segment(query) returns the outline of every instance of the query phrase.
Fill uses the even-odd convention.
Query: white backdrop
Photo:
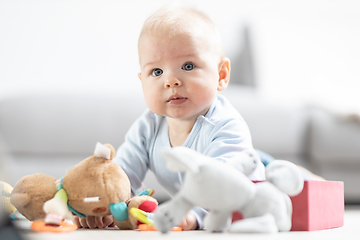
[[[0,0],[0,99],[14,95],[47,91],[75,91],[80,93],[87,91],[107,91],[116,92],[119,87],[140,90],[140,84],[138,79],[137,38],[145,18],[168,1],[131,0],[133,1],[106,0]],[[357,107],[360,98],[358,92],[360,88],[360,1],[352,0],[308,0],[298,1],[276,0],[223,0],[219,1],[199,0],[183,1],[202,10],[209,15],[221,30],[225,51],[230,59],[234,59],[241,52],[242,40],[242,29],[244,25],[249,27],[257,80],[258,90],[270,100],[292,102],[317,101],[344,107]]]

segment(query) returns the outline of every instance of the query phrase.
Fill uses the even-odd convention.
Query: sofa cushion
[[[313,107],[310,122],[310,132],[309,136],[310,140],[310,155],[313,161],[320,164],[339,163],[357,163],[360,167],[360,124],[357,122],[342,118],[320,107]]]
[[[4,140],[7,144],[10,152],[17,153],[40,154],[67,154],[92,153],[96,142],[111,143],[116,149],[124,140],[125,134],[131,125],[142,113],[146,107],[140,90],[139,93],[134,93],[122,94],[118,96],[74,95],[45,95],[47,94],[25,96],[3,100],[0,104],[0,130]]]
[[[306,108],[298,105],[274,102],[265,99],[253,89],[249,89],[231,86],[225,92],[221,93],[226,96],[243,117],[249,126],[253,140],[254,147],[270,154],[279,159],[294,160],[292,159],[287,159],[287,157],[294,158],[292,157],[301,158],[305,147],[306,136],[306,132],[308,125],[308,112]]]

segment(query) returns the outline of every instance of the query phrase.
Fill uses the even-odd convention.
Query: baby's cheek
[[[164,115],[163,111],[164,111],[166,106],[166,102],[165,100],[161,101],[160,98],[153,95],[152,96],[152,97],[145,98],[145,101],[148,108],[153,112],[159,115]]]

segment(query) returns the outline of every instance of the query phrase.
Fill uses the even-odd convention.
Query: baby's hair
[[[222,58],[224,57],[224,53],[221,41],[220,33],[215,25],[207,15],[199,10],[182,5],[168,5],[161,8],[146,19],[139,37],[139,42],[142,36],[147,35],[158,37],[163,37],[165,33],[167,37],[173,37],[182,34],[191,34],[194,36],[198,36],[202,39],[210,43],[211,48]]]

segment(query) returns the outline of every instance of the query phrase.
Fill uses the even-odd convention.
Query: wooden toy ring
[[[77,226],[73,224],[63,221],[61,222],[59,226],[47,226],[45,222],[43,221],[33,221],[31,225],[31,229],[34,231],[39,232],[59,232],[57,233],[64,232],[69,232],[73,231],[77,229]]]

